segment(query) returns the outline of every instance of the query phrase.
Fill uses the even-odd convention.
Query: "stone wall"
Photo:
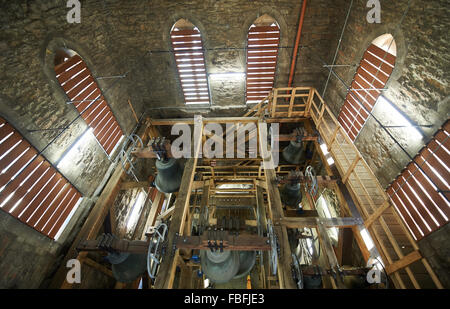
[[[370,24],[365,20],[368,10],[365,6],[367,1],[357,0],[353,5],[348,24],[345,30],[336,63],[348,65],[358,65],[364,52],[374,38],[385,33],[393,34],[397,47],[397,57],[394,70],[386,86],[389,89],[382,94],[416,124],[432,125],[432,128],[422,128],[424,136],[423,140],[412,139],[410,129],[390,129],[391,133],[412,158],[448,118],[450,109],[448,88],[450,59],[449,51],[448,29],[450,25],[448,2],[438,0],[426,1],[411,1],[411,6],[404,16],[409,1],[381,1],[381,24]],[[379,180],[383,187],[387,187],[411,160],[371,116],[356,139],[355,144]],[[430,263],[437,272],[443,283],[448,286],[449,279],[447,269],[448,259],[446,255],[449,247],[445,241],[438,241],[445,239],[444,235],[448,235],[446,226],[421,241],[421,248],[429,248],[422,253],[430,257]],[[346,87],[337,78],[332,77],[327,89],[325,99],[337,117],[344,102],[347,91]],[[376,104],[372,114],[385,125],[394,125],[399,123],[383,110],[383,104]],[[334,71],[350,86],[357,67],[338,67]],[[324,85],[318,91],[322,93]],[[404,15],[403,23],[399,24]],[[440,243],[438,250],[436,243]]]
[[[130,98],[138,116],[147,111],[151,117],[188,116],[194,112],[190,109],[176,110],[185,107],[176,70],[169,39],[170,28],[180,18],[188,18],[202,31],[206,53],[207,72],[245,72],[245,51],[247,30],[257,17],[266,13],[274,17],[281,27],[281,48],[278,64],[276,86],[286,86],[300,9],[302,2],[289,0],[227,1],[204,0],[176,1],[109,0],[99,1],[82,1],[81,24],[69,24],[65,18],[69,10],[62,0],[16,1],[0,0],[0,111],[0,115],[8,120],[40,151],[50,143],[43,155],[55,166],[88,127],[80,117],[73,105],[66,104],[67,98],[54,76],[53,63],[55,51],[62,47],[72,49],[83,58],[94,77],[127,75],[120,79],[98,79],[97,82],[124,132],[129,133],[136,124],[127,102]],[[86,199],[77,211],[67,231],[59,242],[53,242],[3,212],[0,220],[3,230],[18,232],[2,239],[3,253],[0,274],[6,280],[4,286],[38,287],[48,269],[44,264],[51,264],[64,253],[93,204],[93,193],[101,182],[111,162],[93,138],[73,150],[73,160],[60,166],[60,170],[82,193]],[[324,0],[310,2],[306,12],[301,45],[313,45],[326,57],[331,38],[336,35],[337,9]],[[219,81],[211,83],[212,108],[200,111],[203,115],[241,115],[245,110],[243,81],[235,83]],[[312,50],[301,48],[294,84],[319,86],[323,74],[311,68],[306,56],[312,54]],[[10,268],[7,264],[12,259],[34,259],[40,267],[22,268]],[[26,239],[30,246],[27,250],[20,251],[21,239]],[[72,123],[59,137],[60,130],[50,130],[64,127]],[[27,130],[45,130],[31,133]]]

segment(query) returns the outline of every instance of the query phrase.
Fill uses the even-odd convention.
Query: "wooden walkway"
[[[245,116],[254,117],[269,116],[268,121],[279,119],[293,118],[294,123],[296,118],[311,118],[315,125],[333,158],[342,180],[350,192],[364,221],[364,225],[374,241],[376,247],[380,253],[385,269],[393,281],[396,288],[444,288],[430,266],[426,258],[422,257],[417,244],[384,190],[356,147],[344,131],[329,108],[314,88],[308,87],[298,87],[296,88],[283,88],[273,89],[270,95],[252,108]]]

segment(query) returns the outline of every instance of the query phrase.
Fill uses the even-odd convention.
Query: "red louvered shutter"
[[[78,111],[83,114],[81,116],[92,129],[94,135],[107,154],[110,155],[123,135],[122,130],[119,125],[109,106],[104,98],[98,85],[85,63],[79,55],[75,55],[55,67],[56,76],[61,86]]]
[[[364,54],[362,59],[351,84],[351,88],[348,92],[344,103],[338,116],[338,120],[352,141],[355,140],[373,108],[374,105],[381,93],[379,89],[383,89],[394,67],[396,57],[373,44],[371,44]]]
[[[200,31],[196,28],[185,30],[181,30],[174,28],[171,32],[171,40],[178,72],[186,104],[209,104],[210,100],[203,48],[202,39]]]
[[[280,37],[280,32],[279,27],[274,25],[270,26],[258,26],[252,25],[249,30],[247,41],[247,66],[246,89],[246,103],[257,103],[263,99],[269,94],[273,87],[274,83]]]
[[[402,173],[398,176],[388,188],[387,193],[390,197],[394,205],[415,239],[419,240],[428,235],[442,226],[448,223],[450,215],[450,205],[449,201],[450,195],[450,169],[448,165],[450,161],[450,119],[444,125],[415,157],[413,161],[409,163]]]
[[[21,134],[0,117],[0,208],[43,234],[53,239],[59,231],[75,206],[81,200],[81,195],[48,161],[43,158],[31,144],[23,138]]]

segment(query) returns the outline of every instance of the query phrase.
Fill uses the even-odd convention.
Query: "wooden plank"
[[[332,227],[339,227],[341,228],[346,227],[350,227],[361,224],[363,223],[360,219],[351,217],[330,218],[308,217],[284,217],[278,220],[274,219],[274,223],[276,222],[284,225],[289,228],[299,228],[308,227],[313,228],[317,226],[317,222],[319,222],[327,228]]]
[[[325,253],[327,258],[327,262],[330,268],[336,271],[336,277],[335,281],[332,276],[330,278],[334,287],[335,284],[337,288],[342,289],[346,288],[344,284],[343,280],[338,271],[339,265],[338,261],[333,248],[331,241],[328,236],[327,232],[324,225],[317,219],[317,230],[320,242]]]
[[[413,263],[421,259],[422,257],[421,253],[417,250],[415,250],[401,259],[391,264],[387,265],[386,266],[385,268],[388,275],[389,275],[399,270],[404,268]]]
[[[81,263],[89,266],[95,269],[112,278],[114,278],[112,271],[112,270],[103,265],[100,264],[90,258],[86,257],[80,260]]]
[[[280,254],[278,258],[278,275],[280,282],[280,288],[284,288],[293,289],[297,287],[293,280],[290,268],[292,261],[290,246],[289,244],[286,227],[282,225],[276,225],[276,222],[283,218],[283,211],[282,204],[276,180],[276,171],[273,169],[274,165],[270,152],[267,151],[267,146],[263,141],[266,137],[262,133],[267,131],[265,128],[265,123],[259,121],[258,125],[260,150],[260,154],[263,159],[263,164],[267,187],[267,191],[269,206],[269,215],[272,219],[274,223],[274,231],[278,238],[280,245]]]
[[[365,220],[364,224],[368,229],[374,222],[374,221],[378,219],[385,211],[391,207],[391,203],[389,201],[385,201],[382,206],[375,211],[372,215]]]
[[[122,182],[120,188],[120,190],[127,190],[137,188],[145,188],[150,186],[150,182],[148,181],[141,181],[137,182],[135,181],[131,181],[129,182]]]
[[[164,200],[164,193],[157,191],[156,195],[152,202],[151,208],[145,224],[143,234],[141,238],[142,240],[145,239],[145,234],[149,229],[149,228],[154,226],[161,209],[162,204]]]

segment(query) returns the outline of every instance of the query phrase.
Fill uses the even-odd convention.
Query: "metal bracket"
[[[276,275],[277,271],[278,257],[279,251],[278,240],[276,235],[273,230],[273,226],[271,220],[269,219],[267,223],[267,227],[269,240],[271,245],[271,252],[269,257],[270,265],[271,263],[272,273],[274,275]]]
[[[128,141],[123,144],[120,154],[120,157],[123,170],[129,175],[132,175],[136,181],[139,181],[134,172],[135,168],[133,164],[133,160],[135,158],[131,156],[131,152],[133,152],[137,147],[138,149],[138,144],[139,142],[142,148],[144,144],[142,140],[139,136],[135,134],[132,134],[127,137]],[[132,145],[126,150],[125,150],[128,143],[129,141]],[[129,163],[129,167],[125,168],[126,163]]]
[[[149,277],[154,281],[156,277],[156,273],[161,262],[162,258],[164,254],[164,244],[168,231],[168,227],[166,223],[162,223],[156,228],[154,233],[150,239],[148,251],[147,256],[147,270]]]

